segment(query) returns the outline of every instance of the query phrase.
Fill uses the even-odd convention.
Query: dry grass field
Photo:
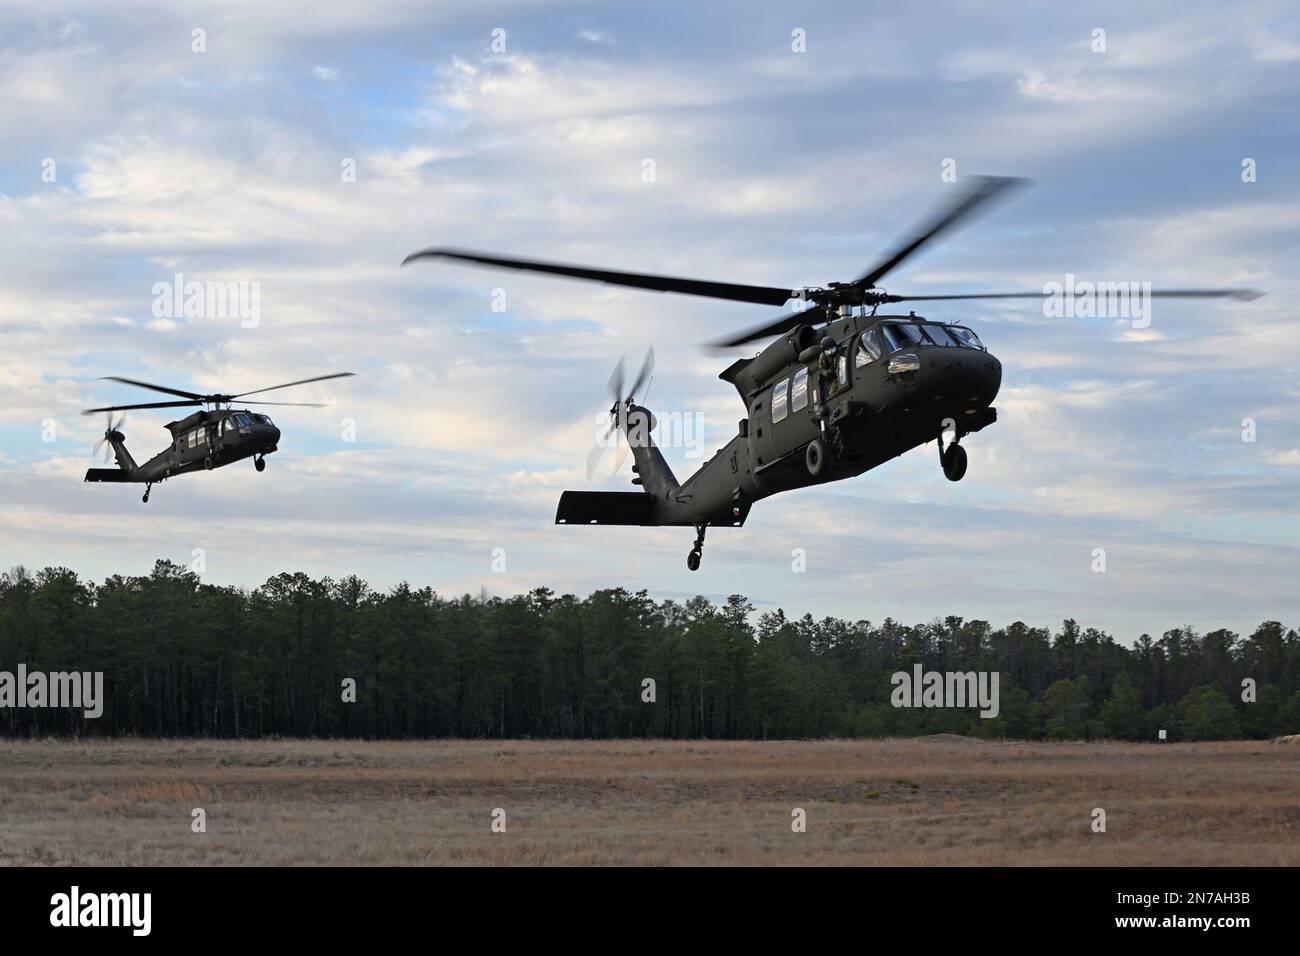
[[[1300,748],[1253,742],[1169,745],[989,743],[945,737],[914,740],[794,742],[312,741],[0,741],[0,864],[62,864],[440,864],[1247,865],[1300,865]],[[191,833],[191,810],[206,809],[207,833]],[[1094,807],[1107,812],[1107,833],[1089,832]],[[807,832],[791,832],[791,811],[806,810]],[[492,811],[506,810],[506,833],[491,832]]]

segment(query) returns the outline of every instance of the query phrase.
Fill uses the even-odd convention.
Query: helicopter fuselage
[[[157,482],[171,476],[197,470],[210,470],[248,458],[273,453],[277,448],[281,432],[267,415],[239,409],[225,409],[214,411],[200,411],[166,426],[174,438],[171,445],[140,467],[143,481]]]
[[[118,469],[89,469],[86,481],[120,481],[154,484],[183,473],[201,470],[210,470],[252,457],[259,463],[262,457],[277,450],[280,432],[268,416],[241,409],[199,411],[166,426],[174,438],[168,447],[141,465],[136,464],[125,445],[125,437],[117,430],[106,436],[115,454]]]
[[[635,458],[635,481],[647,493],[564,492],[556,520],[561,523],[709,526],[742,526],[753,503],[783,491],[854,477],[949,432],[951,444],[997,420],[993,403],[1001,384],[1001,364],[968,329],[910,316],[845,315],[832,319],[822,330],[803,325],[777,340],[753,358],[736,362],[719,376],[736,387],[749,412],[733,438],[685,482],[678,484],[649,435],[654,423],[647,409],[630,404],[619,419]],[[808,446],[818,443],[823,455],[817,462]]]

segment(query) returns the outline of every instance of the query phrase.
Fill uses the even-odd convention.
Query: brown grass
[[[0,864],[443,864],[1246,865],[1300,865],[1300,750],[1251,742],[1170,745],[989,743],[936,738],[917,740],[792,742],[312,741],[0,741]],[[507,812],[507,833],[491,833],[491,814],[498,806]],[[207,810],[207,833],[191,833],[191,809]],[[791,810],[807,812],[807,833],[791,832]],[[1107,833],[1091,833],[1092,810],[1107,812]]]

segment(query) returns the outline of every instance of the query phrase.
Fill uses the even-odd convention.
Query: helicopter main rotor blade
[[[236,399],[247,395],[263,393],[264,392],[298,385],[356,375],[348,371],[343,373],[333,373],[314,377],[306,379],[250,391],[230,396],[231,399]]]
[[[792,289],[699,280],[677,277],[598,269],[584,266],[535,260],[500,257],[464,250],[445,248],[430,248],[411,254],[404,259],[402,265],[423,258],[449,258],[484,266],[543,273],[661,292],[669,292],[764,305],[782,305],[795,295]]]
[[[753,327],[726,339],[709,343],[712,348],[723,349],[782,334],[804,324],[816,325],[827,321],[827,314],[823,311],[819,316],[813,308],[801,313],[791,313],[769,323]],[[1033,292],[961,294],[917,295],[903,295],[887,294],[882,297],[882,304],[900,302],[1014,299],[1044,299],[1053,293]],[[1152,298],[1175,299],[1227,298],[1245,302],[1253,301],[1265,295],[1257,290],[1245,288],[1222,288],[1218,289],[1186,289],[1154,290],[1146,294]]]
[[[92,414],[100,412],[109,412],[121,410],[186,407],[190,407],[203,404],[202,398],[196,400],[186,401],[136,404],[108,406],[83,410],[83,414]]]
[[[1245,302],[1254,301],[1265,294],[1254,289],[1236,288],[1223,288],[1221,289],[1190,289],[1156,290],[1141,294],[1156,298],[1230,298]],[[890,301],[931,301],[993,299],[1023,299],[1044,298],[1053,293],[1039,292],[1020,292],[1015,293],[960,294],[948,295],[889,295]],[[1076,295],[1084,294],[1076,290]]]
[[[121,377],[111,376],[102,379],[139,387],[194,400],[201,400],[205,397],[200,394]]]
[[[1009,188],[1026,181],[1016,177],[982,177],[974,177],[974,185],[956,202],[922,226],[916,236],[854,281],[853,285],[869,288],[875,286],[877,282],[925,245],[937,238]]]
[[[743,345],[750,342],[779,335],[805,324],[814,325],[826,322],[828,313],[823,309],[809,308],[802,312],[790,313],[770,322],[751,327],[724,340],[717,340],[709,343],[710,347],[717,349],[723,349]]]
[[[316,407],[321,408],[329,406],[325,403],[295,402],[252,401],[254,402],[242,402],[239,404],[248,405],[258,405],[308,407]]]

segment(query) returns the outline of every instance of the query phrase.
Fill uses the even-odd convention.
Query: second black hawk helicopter
[[[821,287],[768,287],[615,271],[437,247],[411,254],[402,264],[423,258],[446,258],[483,266],[530,271],[637,288],[775,306],[798,298],[805,308],[713,344],[727,348],[777,336],[755,356],[734,362],[718,376],[735,387],[747,411],[734,437],[684,482],[678,482],[650,436],[655,419],[633,396],[651,374],[653,351],[626,392],[620,363],[609,383],[613,399],[610,427],[624,433],[634,457],[634,482],[642,492],[563,491],[555,523],[695,527],[697,535],[687,563],[697,571],[708,526],[742,526],[754,502],[781,492],[856,476],[937,438],[941,470],[950,481],[961,480],[968,458],[959,440],[997,421],[993,402],[1001,385],[1002,365],[970,328],[915,315],[877,315],[878,307],[903,302],[1044,297],[1045,292],[903,295],[886,293],[875,284],[927,244],[1022,179],[978,176],[972,186],[858,278]],[[1179,289],[1148,293],[1157,298],[1257,298],[1259,293],[1245,289]]]
[[[247,396],[314,382],[350,376],[355,373],[343,372],[329,374],[237,394],[201,394],[120,377],[108,377],[104,379],[175,396],[182,400],[109,406],[84,410],[84,414],[107,413],[107,429],[97,447],[111,446],[117,468],[89,468],[83,481],[145,483],[143,502],[148,502],[152,485],[177,475],[200,470],[210,470],[250,457],[258,473],[265,469],[265,455],[277,450],[281,432],[268,415],[232,406],[233,401]],[[112,413],[116,411],[181,407],[204,406],[191,414],[165,426],[173,437],[169,446],[142,465],[136,463],[125,445],[125,437],[119,429],[124,418],[113,421]],[[240,404],[310,407],[326,407],[320,403],[253,401]]]

